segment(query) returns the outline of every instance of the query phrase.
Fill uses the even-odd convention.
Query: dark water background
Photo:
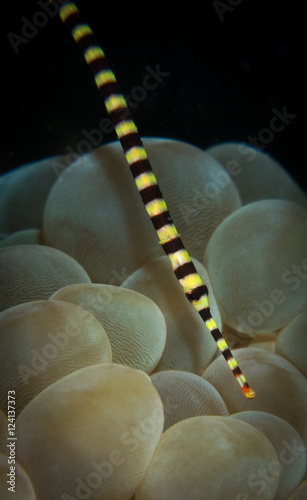
[[[168,2],[104,2],[96,0],[83,1],[77,4],[102,45],[125,94],[138,96],[138,102],[132,99],[135,106],[133,114],[141,135],[168,137],[186,141],[204,148],[225,140],[249,141],[251,137],[270,137],[262,131],[268,127],[276,109],[296,116],[264,145],[265,149],[283,163],[300,184],[306,188],[305,173],[305,126],[306,116],[303,111],[306,97],[303,73],[305,64],[304,12],[298,2],[290,2],[237,0],[176,3]],[[31,22],[38,11],[43,11],[39,1],[7,3],[2,18],[2,90],[1,173],[22,164],[75,149],[85,137],[84,132],[99,128],[102,118],[107,116],[82,56],[69,34],[56,16],[37,29],[37,33],[20,44],[16,55],[7,36],[10,32],[21,36],[25,18]],[[170,74],[153,90],[147,91],[143,99],[141,92],[132,89],[142,86],[149,67],[154,70],[158,66],[162,72]],[[103,133],[103,143],[116,139],[114,133]]]

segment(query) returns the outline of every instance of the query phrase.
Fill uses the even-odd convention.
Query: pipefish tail
[[[74,39],[83,53],[84,57],[93,76],[100,95],[103,99],[109,116],[114,125],[117,136],[122,146],[126,159],[147,212],[157,233],[161,246],[169,259],[176,277],[181,285],[188,300],[195,307],[215,341],[246,397],[250,399],[254,398],[255,394],[248,383],[226,342],[211,315],[208,300],[208,289],[201,279],[187,251],[173,222],[165,201],[163,197],[143,144],[124,97],[121,92],[115,76],[108,62],[102,49],[98,44],[91,29],[88,24],[84,22],[76,5],[72,2],[65,2],[60,6],[59,15],[62,21],[70,31]]]

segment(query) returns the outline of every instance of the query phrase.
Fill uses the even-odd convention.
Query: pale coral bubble
[[[246,143],[233,142],[226,142],[217,144],[206,149],[206,152],[211,155],[224,166],[239,190],[243,205],[261,199],[281,199],[293,201],[307,207],[307,198],[304,192],[290,175],[281,163],[274,158],[269,153],[260,150],[251,146]]]
[[[307,284],[306,276],[307,268],[306,250],[307,246],[307,209],[295,203],[282,200],[261,200],[243,206],[224,220],[217,228],[211,237],[204,256],[204,264],[209,273],[213,289],[224,323],[241,332],[248,333],[251,337],[258,334],[275,331],[283,327],[297,315],[306,302]]]
[[[12,233],[23,229],[34,228],[38,229],[42,227],[43,214],[45,202],[52,186],[57,179],[60,170],[66,169],[66,160],[65,156],[53,156],[38,161],[21,166],[1,176],[0,177],[0,233]]]
[[[306,470],[306,453],[303,441],[297,431],[286,421],[274,415],[265,412],[255,411],[246,411],[230,415],[230,417],[243,421],[252,425],[262,432],[268,438],[275,448],[278,458],[278,463],[272,464],[271,468],[268,472],[270,476],[275,476],[279,478],[279,485],[274,500],[286,500],[288,496],[299,483],[302,479]]]
[[[153,260],[139,269],[123,282],[122,287],[136,291],[148,297],[156,303],[163,313],[167,328],[167,335],[165,348],[160,361],[154,371],[163,371],[171,369],[187,371],[200,374],[211,361],[216,351],[217,347],[209,331],[193,305],[189,303],[171,268],[168,258],[164,256]],[[209,288],[209,303],[212,315],[217,325],[221,326],[220,316],[206,269],[194,258],[193,261],[200,276]]]
[[[62,377],[80,368],[99,363],[108,363],[112,361],[112,355],[110,343],[104,328],[92,315],[75,305],[67,302],[53,301],[35,301],[15,306],[0,313],[0,340],[1,344],[0,359],[0,403],[2,408],[7,407],[7,393],[13,387],[17,394],[15,407],[16,415],[41,391]]]
[[[37,395],[22,411],[16,422],[19,461],[27,470],[32,480],[39,499],[50,500],[61,498],[79,498],[83,495],[98,500],[129,500],[141,483],[163,431],[163,408],[161,400],[149,377],[143,372],[121,365],[104,363],[84,368],[62,378]]]
[[[162,400],[164,408],[164,431],[174,424],[187,418],[203,415],[212,415],[227,416],[228,412],[225,403],[215,388],[201,377],[192,373],[175,370],[156,372],[151,375],[151,379]]]
[[[150,373],[157,365],[162,355],[166,340],[166,326],[164,317],[158,306],[147,297],[139,293],[116,286],[100,284],[77,284],[64,287],[51,296],[50,300],[63,300],[80,306],[91,313],[101,324],[109,337],[112,349],[112,362],[123,364]]]
[[[25,244],[43,244],[42,238],[42,234],[40,229],[23,229],[25,230],[20,230],[16,232],[12,233],[3,239],[0,243],[0,248],[8,246],[18,245]]]
[[[288,500],[305,500],[307,497],[307,479],[305,479],[292,493],[289,497]]]
[[[306,310],[299,314],[287,325],[280,331],[276,341],[276,353],[288,360],[306,376],[307,378],[307,312]]]
[[[77,283],[90,282],[90,279],[88,275],[78,262],[63,252],[54,248],[41,245],[36,245],[26,244],[24,245],[17,245],[0,248],[0,279],[1,283],[0,298],[0,311],[19,304],[37,300],[46,300],[58,289],[69,284]]]
[[[272,444],[259,430],[244,422],[220,416],[200,416],[187,419],[177,423],[164,432],[151,462],[146,472],[144,480],[136,493],[136,500],[202,500],[206,498],[212,500],[253,498],[259,491],[259,484],[256,480],[258,470],[266,470],[270,463],[277,460],[277,454]],[[261,491],[261,500],[273,500],[278,486],[278,478],[274,477]]]
[[[204,372],[202,376],[216,388],[222,397],[230,414],[251,410],[268,412],[283,419],[293,426],[300,435],[306,447],[307,445],[307,430],[306,426],[307,416],[307,380],[291,363],[279,356],[264,349],[251,348],[233,349],[233,354],[251,386],[257,394],[253,400],[249,400],[241,393],[236,380],[231,374],[227,365],[222,357],[217,358]]]

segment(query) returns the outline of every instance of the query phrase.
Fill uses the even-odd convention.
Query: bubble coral
[[[302,482],[292,493],[289,497],[288,500],[304,500],[306,497],[307,499],[307,479],[303,481]]]
[[[214,387],[201,377],[192,373],[176,370],[169,370],[155,373],[151,375],[151,380],[158,392],[163,403],[164,411],[164,431],[174,424],[187,418],[203,415],[212,415],[227,416],[228,412],[225,403]]]
[[[10,246],[24,244],[41,244],[43,243],[41,234],[41,230],[37,229],[25,229],[23,230],[17,231],[9,235],[3,239],[0,243],[0,247]]]
[[[38,229],[42,227],[43,213],[45,202],[51,187],[57,179],[57,173],[53,166],[53,163],[66,165],[65,160],[65,156],[53,156],[28,164],[22,166],[1,176],[0,181],[0,232],[9,234],[23,229],[34,228]]]
[[[233,141],[234,142],[223,142],[207,148],[206,152],[214,157],[218,162],[222,164],[231,177],[233,181],[238,188],[243,205],[262,199],[282,199],[292,201],[298,203],[307,208],[307,198],[305,193],[292,178],[284,167],[274,158],[268,153],[245,143]]]
[[[33,302],[17,305],[0,313],[0,340],[1,344],[0,359],[0,406],[4,409],[7,405],[7,393],[13,386],[17,393],[15,410],[17,415],[37,394],[54,382],[66,375],[80,368],[94,364],[112,361],[111,347],[106,333],[102,326],[93,316],[83,309],[67,302],[53,301],[33,301]]]
[[[257,493],[257,481],[249,481],[257,476],[257,471],[262,468],[266,469],[272,461],[277,460],[277,454],[272,444],[260,431],[248,424],[228,417],[206,416],[186,419],[174,425],[164,432],[142,483],[136,493],[136,500],[202,500],[206,498],[213,500],[243,498],[251,498],[251,494]],[[278,486],[278,478],[274,477],[262,493],[261,500],[273,500]]]
[[[291,363],[277,355],[266,350],[248,347],[234,350],[234,355],[251,381],[256,392],[257,396],[252,402],[241,397],[237,390],[237,383],[229,377],[225,385],[225,379],[228,371],[222,358],[218,358],[207,367],[202,376],[215,387],[223,399],[230,414],[249,410],[266,412],[281,418],[294,427],[301,437],[306,447],[307,443],[307,430],[306,426],[307,414],[307,380]],[[291,394],[291,403],[288,402]]]
[[[86,282],[90,282],[90,278],[81,266],[74,259],[57,249],[41,245],[32,245],[19,245],[0,248],[0,280],[1,284],[0,295],[0,311],[19,304],[36,300],[46,300],[58,289],[69,284]]]
[[[91,313],[100,323],[107,333],[112,349],[112,358],[113,362],[133,367],[149,373],[153,370],[161,358],[166,343],[166,326],[163,314],[154,302],[140,293],[111,285],[95,284],[77,284],[64,287],[51,296],[49,300],[60,300],[69,302],[80,306]]]
[[[93,282],[113,284],[121,284],[114,277],[112,271],[124,268],[127,276],[151,259],[162,255],[162,250],[158,245],[150,222],[139,197],[135,195],[135,185],[118,142],[114,142],[99,148],[75,162],[63,172],[59,180],[51,190],[45,206],[43,226],[43,236],[46,244],[58,248],[75,258],[87,271]],[[238,193],[231,179],[219,163],[200,149],[189,144],[169,139],[148,139],[143,141],[151,160],[163,192],[175,221],[192,255],[201,259],[205,245],[216,226],[228,215],[241,205]],[[213,188],[211,184],[219,181],[220,176],[225,186]]]
[[[154,371],[164,371],[168,369],[182,370],[200,374],[212,359],[216,350],[216,344],[208,331],[204,327],[203,321],[186,299],[179,284],[174,276],[167,257],[163,256],[148,263],[133,273],[121,286],[145,295],[155,302],[161,310],[165,318],[167,329],[167,336],[165,348],[161,359]],[[207,284],[209,291],[209,304],[216,323],[220,326],[220,317],[206,270],[195,258],[193,261],[201,277]]]
[[[101,363],[78,370],[62,378],[37,395],[22,411],[16,422],[19,461],[27,470],[32,480],[39,499],[49,500],[86,495],[98,500],[129,500],[141,483],[163,431],[163,408],[161,400],[149,377],[143,372],[122,365]]]
[[[242,207],[229,216],[217,227],[210,240],[205,252],[204,264],[209,274],[215,296],[223,321],[238,331],[247,333],[251,336],[261,333],[271,332],[281,328],[297,315],[306,301],[307,281],[303,278],[307,270],[306,250],[307,246],[307,210],[295,203],[282,200],[261,200]]]
[[[307,311],[305,310],[300,313],[279,332],[276,342],[276,353],[288,360],[299,370],[307,377],[307,365],[306,361],[307,357]]]
[[[246,411],[231,415],[230,418],[234,418],[252,425],[265,434],[275,448],[278,458],[278,462],[272,463],[268,471],[268,475],[279,477],[279,485],[274,500],[286,500],[288,496],[299,483],[302,479],[306,470],[306,454],[304,444],[300,436],[292,426],[284,420],[274,415],[265,412],[253,411]]]

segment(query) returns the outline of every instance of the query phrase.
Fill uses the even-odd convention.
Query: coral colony
[[[0,494],[1,498],[12,492],[27,500],[144,500],[231,499],[292,500],[306,496],[307,393],[306,342],[307,307],[307,200],[304,192],[276,160],[263,151],[263,146],[290,123],[294,116],[285,105],[281,111],[274,109],[269,125],[246,143],[220,142],[204,150],[179,140],[140,137],[116,78],[93,34],[73,2],[40,2],[41,9],[30,22],[24,17],[21,35],[8,34],[16,54],[58,13],[82,51],[108,113],[98,128],[83,135],[90,145],[90,153],[79,155],[82,147],[23,166],[0,177],[0,230],[4,240],[0,242]],[[146,92],[169,75],[158,67],[147,66],[142,88]],[[212,2],[221,21],[242,2]],[[105,130],[114,128],[119,140],[96,148]]]

